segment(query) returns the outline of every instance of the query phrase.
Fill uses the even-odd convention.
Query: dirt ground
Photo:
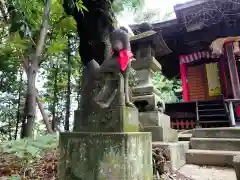
[[[201,166],[195,165],[185,165],[177,172],[179,172],[186,176],[195,180],[237,180],[236,177],[235,172],[232,168],[219,167]]]

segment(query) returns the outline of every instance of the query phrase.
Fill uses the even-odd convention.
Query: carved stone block
[[[148,95],[136,96],[132,97],[132,101],[136,106],[136,107],[146,110],[150,111],[158,109],[157,108],[157,103],[162,100],[161,99],[158,95],[154,94],[150,94],[152,95]]]
[[[105,179],[112,180],[153,180],[152,155],[151,150],[152,152],[151,134],[146,132],[128,133],[105,133],[83,132],[78,132],[74,133],[61,133],[59,142],[60,150],[60,156],[58,168],[58,180],[101,180]]]
[[[155,142],[163,141],[166,142],[178,142],[178,134],[176,130],[169,128],[165,128],[157,126],[147,126],[143,128],[143,131],[146,132],[151,132],[152,136],[152,141]]]
[[[164,128],[164,129],[171,128],[170,123],[170,118],[169,116],[158,111],[148,111],[146,112],[140,112],[139,115],[139,123],[140,121],[141,125],[146,126],[158,126]]]
[[[142,69],[150,69],[154,71],[154,72],[161,71],[161,65],[152,55],[151,57],[142,59],[136,59],[136,61],[133,61],[131,65],[132,65],[132,68],[136,70],[136,71]]]
[[[124,106],[115,106],[117,107],[113,107],[102,109],[101,108],[101,112],[97,113],[93,113],[89,118],[89,123],[88,125],[81,128],[81,126],[79,131],[100,132],[137,132],[139,129],[138,113],[138,109],[136,108],[132,108]],[[74,121],[82,121],[77,117],[81,117],[80,114],[81,114],[81,110],[76,110],[74,116]]]

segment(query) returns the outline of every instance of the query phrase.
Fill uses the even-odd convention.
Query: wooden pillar
[[[233,52],[233,43],[231,42],[225,44],[225,50],[227,58],[229,71],[230,75],[232,88],[234,99],[239,99],[240,97],[240,87],[239,78],[237,70],[236,62],[234,53]]]
[[[219,60],[220,71],[221,83],[221,84],[223,88],[223,93],[224,97],[228,98],[227,97],[228,95],[227,91],[228,93],[227,88],[228,90],[227,85],[227,81],[225,65],[226,58],[223,56],[221,56]]]
[[[179,57],[180,65],[180,69],[181,77],[182,85],[183,97],[184,101],[189,101],[189,92],[187,78],[187,67],[185,63],[183,63],[182,59],[185,57],[181,56]]]

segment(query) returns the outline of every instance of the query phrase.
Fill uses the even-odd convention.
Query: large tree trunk
[[[77,93],[77,105],[78,103],[77,109],[80,109],[80,102],[81,98],[82,86],[81,88],[82,76],[83,76],[82,73],[82,67],[79,65],[78,69],[79,75],[77,82],[78,83],[77,88],[78,88]]]
[[[55,73],[54,71],[54,81],[53,92],[54,90],[53,95],[53,99],[52,114],[52,129],[55,133],[56,129],[56,107],[58,99],[57,96],[58,88],[57,90],[58,82],[57,80],[58,76],[58,71],[59,71],[58,67],[54,67],[55,71],[54,69]]]
[[[65,131],[69,131],[69,120],[70,116],[71,102],[71,72],[72,74],[71,65],[72,67],[71,62],[71,38],[69,34],[68,36],[68,52],[67,50],[68,62],[67,61],[68,65],[67,80],[67,86],[66,103],[66,107],[65,122],[64,129]]]
[[[32,137],[33,135],[33,131],[35,118],[36,112],[36,87],[35,85],[36,81],[36,77],[41,59],[40,59],[45,41],[45,38],[47,33],[49,16],[50,12],[50,8],[51,0],[46,0],[45,4],[43,20],[41,29],[38,42],[37,43],[36,47],[36,51],[33,57],[30,58],[30,62],[28,64],[27,76],[28,80],[27,87],[27,92],[26,105],[25,112],[27,117],[27,121],[24,128],[24,137]]]
[[[106,40],[107,40],[109,36],[109,32],[113,30],[113,21],[114,17],[111,6],[112,0],[107,1],[103,0],[97,0],[99,1],[91,0],[83,0],[83,3],[88,10],[83,13],[79,10],[76,4],[76,0],[64,0],[63,6],[65,11],[68,15],[72,15],[75,19],[77,24],[78,31],[80,38],[80,43],[79,52],[84,66],[81,87],[82,85],[82,91],[80,103],[81,114],[78,121],[74,122],[74,126],[73,130],[78,132],[81,126],[88,126],[88,116],[92,113],[93,109],[91,106],[92,92],[95,87],[94,78],[92,72],[94,70],[94,66],[92,66],[88,63],[93,59],[99,64],[102,64],[105,59],[107,44]]]
[[[27,74],[27,90],[26,105],[25,112],[27,119],[27,121],[25,125],[24,136],[25,137],[32,137],[33,135],[34,124],[35,120],[36,112],[36,87],[35,85],[37,72],[38,70],[38,65],[36,60],[33,60],[33,62],[29,64]]]
[[[20,113],[21,105],[21,99],[22,89],[23,81],[22,83],[23,79],[23,72],[21,69],[20,75],[20,79],[18,91],[18,104],[16,117],[17,119],[15,131],[14,137],[15,141],[17,138],[19,126],[21,119],[21,111]]]
[[[12,125],[11,118],[12,116],[6,113],[5,112],[6,118],[8,121],[8,140],[11,141],[12,139],[12,130],[11,129]],[[11,111],[10,106],[9,104],[8,107],[9,113]]]

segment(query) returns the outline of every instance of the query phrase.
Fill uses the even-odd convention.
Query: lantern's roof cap
[[[149,37],[153,37],[153,34],[154,36],[157,32],[152,30],[148,30],[148,31],[143,32],[139,34],[132,36],[130,38],[131,43],[138,42],[141,40],[145,39],[149,39]]]
[[[130,37],[131,45],[133,46],[137,46],[138,44],[142,44],[146,43],[147,44],[151,44],[153,49],[154,49],[155,53],[155,55],[162,56],[163,56],[172,52],[167,45],[164,40],[162,36],[162,32],[160,31],[157,32],[152,30],[148,30],[148,31],[143,32],[134,36]]]

